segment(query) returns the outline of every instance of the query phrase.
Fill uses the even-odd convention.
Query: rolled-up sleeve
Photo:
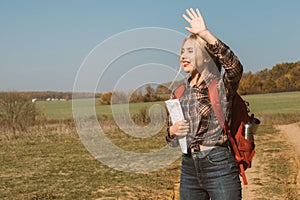
[[[166,131],[166,140],[169,145],[169,146],[173,147],[177,147],[179,144],[177,137],[171,138],[169,133],[169,129],[172,124],[170,117],[169,117],[167,130]]]
[[[225,70],[224,74],[223,79],[225,86],[228,90],[227,92],[232,93],[236,92],[238,88],[239,83],[242,77],[243,71],[243,67],[238,58],[228,46],[218,39],[215,44],[207,44],[207,48],[210,53],[214,56]]]

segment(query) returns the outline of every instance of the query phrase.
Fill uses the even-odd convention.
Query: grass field
[[[268,115],[283,114],[300,113],[300,102],[299,104],[300,96],[300,92],[291,92],[287,93],[274,93],[270,94],[248,95],[242,97],[250,103],[250,111],[258,115]],[[37,101],[37,107],[40,108],[47,118],[52,119],[70,119],[73,117],[72,112],[72,101]],[[99,115],[105,115],[111,118],[111,106],[107,105],[101,106],[97,105],[97,99],[95,102],[96,113]],[[150,103],[138,103],[130,104],[130,108],[133,113],[138,112],[141,108],[145,107],[149,107],[154,103],[148,102]],[[164,105],[164,102],[154,102],[157,104]],[[82,101],[83,107],[85,100],[80,100],[73,100],[76,101]]]
[[[250,103],[250,111],[259,115],[270,115],[283,114],[287,114],[300,113],[300,92],[290,92],[286,93],[273,93],[269,94],[249,95],[243,96],[244,99]]]
[[[69,119],[73,118],[72,109],[72,101],[38,101],[37,103],[37,107],[44,113],[46,118],[51,119]],[[97,103],[97,100],[95,100],[95,107],[97,115],[102,116],[112,117],[111,105],[103,105],[99,106]],[[146,103],[132,103],[128,106],[130,106],[130,111],[133,113],[137,113],[141,109],[145,107],[149,107],[154,104],[157,104],[164,105],[164,102],[159,102],[151,103],[153,102],[148,102]],[[85,99],[81,99],[77,100],[73,100],[79,102],[84,106],[85,106]],[[118,107],[120,105],[113,105]]]
[[[179,181],[180,159],[163,169],[149,173],[125,173],[110,168],[93,158],[83,145],[73,125],[61,123],[32,128],[30,132],[16,135],[5,133],[0,133],[0,199],[172,199],[173,191],[173,184]],[[283,141],[275,138],[282,138],[272,125],[275,121],[263,120],[256,135],[257,159],[267,165],[263,168],[255,162],[254,167],[269,175],[265,180],[258,176],[253,184],[260,188],[255,191],[262,197],[258,199],[289,199],[287,194],[296,193],[289,185],[290,175],[297,173],[297,168],[290,164],[294,157],[290,153],[292,147]],[[284,93],[243,96],[250,104],[251,111],[260,116],[276,116],[284,113],[285,123],[295,122],[294,116],[300,114],[300,92]],[[107,119],[104,128],[107,135],[114,144],[129,151],[135,151],[139,149],[155,149],[165,145],[164,136],[166,130],[162,130],[156,135],[147,139],[135,138],[121,132],[117,126]],[[46,117],[50,119],[72,119],[72,102],[67,102],[38,102],[38,106],[44,111]],[[96,106],[98,115],[111,116],[110,106]],[[152,103],[142,104],[130,104],[132,112],[137,112],[144,107],[150,107]],[[159,102],[162,106],[164,102]]]

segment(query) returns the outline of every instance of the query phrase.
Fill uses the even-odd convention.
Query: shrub
[[[145,125],[149,123],[150,122],[150,118],[148,114],[148,110],[147,112],[148,108],[146,107],[144,107],[140,109],[139,112],[133,115],[133,121],[137,124],[141,125]]]
[[[33,126],[35,124],[36,118],[38,113],[34,103],[32,103],[30,97],[23,94],[16,92],[7,92],[1,96],[0,103],[0,119],[2,128],[5,128],[9,130],[13,131],[13,133],[16,133],[16,131],[26,132],[27,131],[29,127]]]

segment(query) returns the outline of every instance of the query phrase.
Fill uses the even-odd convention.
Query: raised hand
[[[214,35],[210,33],[200,12],[198,8],[197,8],[195,12],[194,9],[190,8],[191,9],[186,9],[186,14],[187,12],[188,17],[184,14],[182,15],[185,20],[190,24],[190,27],[185,27],[186,30],[194,34],[197,34],[208,43],[213,44],[215,43],[217,39]]]
[[[185,27],[186,30],[194,34],[199,34],[200,36],[207,31],[207,28],[204,20],[198,8],[196,9],[196,13],[193,8],[189,8],[191,9],[186,9],[186,12],[189,17],[188,17],[184,14],[182,15],[185,20],[189,23],[191,27]]]

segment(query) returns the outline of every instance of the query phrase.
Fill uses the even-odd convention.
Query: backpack
[[[224,130],[227,134],[237,162],[239,166],[239,172],[243,180],[244,185],[248,184],[245,172],[246,168],[251,168],[251,164],[253,157],[255,153],[255,145],[253,135],[250,140],[245,137],[245,132],[249,131],[244,129],[247,127],[244,125],[248,125],[248,127],[252,127],[251,134],[252,134],[257,130],[255,130],[260,122],[257,118],[254,118],[254,113],[249,117],[248,103],[245,102],[238,93],[235,93],[232,103],[231,122],[230,127],[226,121],[225,123],[224,117],[223,110],[222,110],[219,96],[217,86],[217,77],[212,82],[209,87],[209,98],[211,102],[214,112],[220,124]]]
[[[223,128],[225,133],[227,133],[229,141],[234,153],[237,162],[239,166],[239,173],[243,180],[244,185],[248,184],[245,172],[246,169],[251,167],[252,160],[255,153],[255,144],[252,136],[251,140],[245,138],[244,131],[245,133],[245,125],[252,125],[252,131],[250,134],[254,133],[260,122],[256,117],[255,119],[253,113],[250,117],[249,114],[248,106],[246,103],[238,93],[235,93],[232,103],[231,120],[230,126],[228,126],[228,122],[225,122],[224,116],[220,101],[219,94],[217,87],[217,77],[211,83],[208,89],[209,91],[208,93],[211,104],[216,117]],[[183,94],[185,90],[185,85],[180,85],[174,92],[174,98],[180,98]]]

